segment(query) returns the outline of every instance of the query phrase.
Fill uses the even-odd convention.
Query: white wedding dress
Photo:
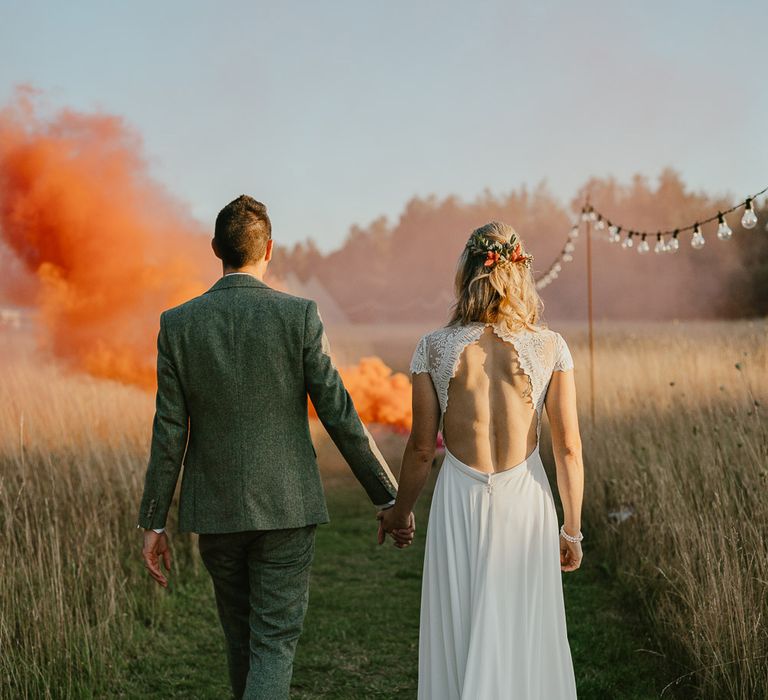
[[[508,345],[510,365],[529,382],[521,400],[527,400],[536,423],[536,446],[523,462],[489,475],[457,459],[451,452],[450,435],[445,435],[446,453],[435,487],[428,524],[421,601],[418,700],[569,700],[577,696],[567,633],[559,556],[559,526],[552,493],[539,453],[541,414],[552,373],[573,368],[571,353],[561,335],[548,329],[509,334],[494,326],[480,322],[440,329],[421,337],[410,364],[412,373],[429,372],[440,403],[442,428],[451,390],[465,348],[481,339],[488,325]],[[509,430],[527,432],[527,426],[510,423]],[[488,377],[488,381],[505,381],[505,377]]]

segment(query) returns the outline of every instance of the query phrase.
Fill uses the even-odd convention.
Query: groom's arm
[[[140,508],[138,527],[160,532],[164,526],[181,467],[186,447],[189,425],[189,417],[180,381],[171,356],[164,313],[160,316],[160,328],[158,339],[156,409],[154,419],[150,456],[145,478],[144,491]]]
[[[306,310],[303,351],[304,372],[306,388],[320,420],[374,504],[381,507],[390,504],[396,495],[397,483],[381,453],[360,418],[338,372],[332,362],[329,345],[315,301],[310,301]]]

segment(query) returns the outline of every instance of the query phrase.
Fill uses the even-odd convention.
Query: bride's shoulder
[[[545,328],[546,332],[559,344],[565,344],[565,339],[563,335],[559,331],[549,328]]]
[[[417,342],[411,361],[411,372],[416,373],[438,367],[449,358],[453,357],[457,351],[477,336],[477,328],[483,329],[484,324],[454,324],[441,327],[424,333]]]
[[[543,343],[544,347],[548,347],[553,354],[556,364],[560,362],[568,364],[572,361],[567,342],[561,333],[547,326],[539,326],[533,333],[537,336],[543,339]]]
[[[533,332],[543,337],[548,338],[556,342],[559,342],[564,340],[562,335],[557,331],[553,329],[546,325],[538,326]]]
[[[453,335],[459,332],[463,329],[468,327],[465,325],[447,325],[432,330],[425,333],[419,338],[419,341],[427,341],[431,339],[437,339]]]
[[[554,369],[563,371],[573,368],[573,358],[567,343],[562,334],[552,329],[548,328],[545,330],[551,339],[554,363]]]
[[[410,371],[415,374],[429,371],[431,365],[433,365],[436,352],[434,348],[439,348],[445,345],[445,341],[441,339],[446,328],[441,328],[429,331],[420,336],[414,349],[410,364]],[[439,356],[440,352],[438,349],[437,353]]]

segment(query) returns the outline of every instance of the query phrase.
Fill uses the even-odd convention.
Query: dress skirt
[[[428,524],[422,591],[419,648],[418,700],[572,700],[577,694],[566,626],[559,555],[558,521],[552,493],[537,447],[524,462],[501,472],[488,475],[458,460],[447,450],[434,492]]]

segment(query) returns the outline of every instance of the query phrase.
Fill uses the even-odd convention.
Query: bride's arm
[[[430,473],[435,453],[440,414],[439,402],[430,375],[426,373],[413,374],[412,398],[413,420],[411,432],[404,452],[399,479],[399,485],[395,505],[390,509],[381,513],[385,530],[408,528],[411,513]]]
[[[545,402],[546,409],[550,424],[553,449],[556,464],[557,484],[564,511],[564,528],[567,533],[574,536],[580,532],[584,477],[581,440],[578,423],[574,374],[573,369],[566,371],[553,371]]]

